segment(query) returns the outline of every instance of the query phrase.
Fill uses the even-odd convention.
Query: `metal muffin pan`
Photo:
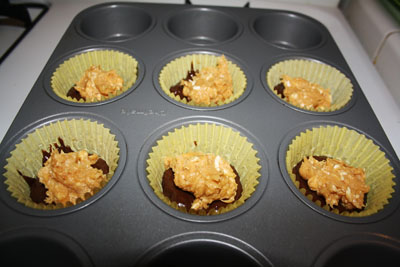
[[[30,210],[17,202],[8,192],[4,183],[0,183],[1,197],[0,244],[13,250],[1,250],[0,254],[7,252],[18,257],[23,251],[16,244],[26,237],[33,246],[47,246],[54,241],[62,247],[60,257],[82,266],[157,266],[161,263],[177,266],[199,261],[199,250],[210,256],[207,265],[252,266],[331,266],[362,254],[373,255],[395,265],[400,261],[399,200],[399,161],[357,82],[329,32],[322,24],[310,17],[286,11],[241,8],[129,3],[109,3],[91,7],[78,14],[71,23],[30,92],[0,146],[0,161],[3,167],[12,149],[28,132],[51,121],[69,117],[88,118],[103,123],[118,137],[119,145],[122,149],[119,169],[114,183],[103,189],[102,194],[82,203],[74,212]],[[153,196],[145,179],[147,153],[158,138],[170,130],[192,122],[208,122],[226,126],[238,131],[252,142],[260,160],[261,176],[255,192],[242,206],[228,213],[205,218],[172,210]],[[343,125],[366,135],[385,152],[394,170],[395,191],[384,209],[369,218],[344,218],[321,211],[296,193],[287,181],[281,161],[291,137],[312,126],[325,124]],[[167,98],[159,89],[158,73],[169,60],[190,53],[224,54],[240,66],[247,77],[247,87],[243,96],[229,105],[216,108],[194,108]],[[138,81],[124,94],[113,100],[93,105],[68,103],[51,94],[50,79],[57,66],[71,55],[93,49],[112,49],[126,52],[139,61]],[[267,70],[279,60],[301,58],[317,60],[336,67],[352,81],[354,91],[351,101],[342,109],[322,116],[316,112],[305,112],[280,101],[270,91],[264,80]]]

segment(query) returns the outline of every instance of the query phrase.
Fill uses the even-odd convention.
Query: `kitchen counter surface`
[[[72,0],[66,1],[50,0],[51,7],[47,13],[37,24],[6,60],[0,66],[0,75],[2,96],[0,100],[0,112],[1,116],[0,127],[0,140],[3,139],[10,125],[60,39],[73,19],[79,12],[88,7],[99,3],[111,1],[93,0]],[[289,3],[254,0],[250,2],[250,8],[259,8],[282,9],[298,12],[312,17],[320,21],[328,28],[345,58],[380,122],[399,158],[400,152],[400,140],[398,136],[400,132],[400,108],[377,72],[339,9],[331,7],[326,7]],[[175,2],[166,0],[158,2]],[[183,1],[175,1],[178,3]]]

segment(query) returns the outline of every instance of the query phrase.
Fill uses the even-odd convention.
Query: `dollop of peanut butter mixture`
[[[308,81],[302,78],[293,78],[287,75],[282,75],[281,80],[285,88],[283,93],[287,101],[292,104],[299,107],[307,109],[311,109],[311,108],[323,110],[331,106],[332,99],[330,89],[325,89],[319,85]]]
[[[93,99],[101,100],[102,95],[106,98],[117,91],[122,89],[124,80],[117,74],[115,70],[106,71],[102,70],[100,66],[92,66],[86,70],[83,76],[74,88],[79,92],[81,96],[87,100],[95,100]]]
[[[175,185],[183,190],[193,193],[196,199],[192,202],[192,210],[206,209],[214,200],[220,200],[226,203],[233,203],[236,194],[237,186],[235,179],[236,175],[228,162],[220,156],[212,154],[205,154],[201,152],[191,152],[173,157],[167,157],[164,161],[165,169],[173,168],[172,169],[175,175],[174,180]]]
[[[307,158],[305,157],[299,171],[300,175],[308,182],[310,189],[316,191],[325,198],[327,204],[331,207],[339,205],[339,200],[346,209],[351,210],[355,208],[360,209],[364,206],[364,194],[368,192],[370,188],[365,182],[365,173],[363,169],[350,166],[339,160],[328,158],[323,161],[319,161],[311,157]]]
[[[102,182],[106,180],[106,175],[99,169],[93,168],[91,165],[96,163],[100,156],[93,154],[89,155],[87,151],[83,150],[78,152],[60,153],[56,149],[51,152],[50,157],[39,171],[38,174],[39,181],[49,190],[46,193],[47,197],[45,200],[46,203],[60,203],[65,205],[69,202],[76,204],[77,199],[85,199],[84,196],[88,193],[93,195],[94,190],[101,187]]]
[[[218,58],[216,67],[212,66],[202,68],[193,78],[194,79],[188,81],[182,80],[180,84],[184,86],[183,90],[183,94],[189,98],[196,103],[210,105],[208,104],[214,103],[216,104],[220,101],[224,101],[231,97],[233,93],[233,84],[231,75],[228,68],[228,62],[223,54],[222,56]]]

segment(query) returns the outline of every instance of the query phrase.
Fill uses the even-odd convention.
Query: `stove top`
[[[3,1],[0,2],[0,35],[2,42],[0,42],[0,65],[5,59],[25,36],[29,32],[48,10],[48,5],[44,3],[28,3],[20,4],[8,1],[9,0]]]

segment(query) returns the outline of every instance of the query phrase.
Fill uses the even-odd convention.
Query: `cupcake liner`
[[[344,161],[347,164],[354,167],[363,168],[366,174],[366,184],[370,186],[370,190],[367,194],[367,198],[366,205],[362,211],[355,211],[351,212],[347,211],[340,213],[342,215],[353,217],[362,217],[372,215],[385,207],[394,192],[393,188],[395,184],[393,170],[388,159],[378,146],[365,136],[353,130],[350,130],[345,127],[331,126],[323,126],[303,132],[295,138],[289,146],[286,155],[286,167],[289,173],[291,179],[298,189],[300,184],[295,180],[296,178],[292,171],[293,167],[305,157],[310,156],[325,156]],[[339,214],[339,210],[333,208],[332,212]],[[328,211],[329,205],[321,207]],[[321,206],[321,203],[317,200],[316,205]],[[304,195],[306,190],[299,189]],[[306,197],[311,200],[311,195]]]
[[[138,62],[134,58],[127,54],[118,51],[110,50],[96,50],[77,55],[67,60],[60,65],[53,74],[51,78],[51,87],[57,96],[66,100],[79,103],[87,103],[103,101],[110,99],[123,93],[129,89],[137,81],[137,72]],[[122,77],[124,82],[121,90],[119,90],[110,96],[106,98],[104,96],[99,100],[96,99],[92,100],[88,99],[86,100],[80,99],[79,101],[66,95],[68,91],[79,81],[89,67],[99,65],[105,71],[115,70],[118,75]]]
[[[273,65],[266,74],[267,83],[269,87],[277,97],[283,99],[273,88],[281,82],[280,77],[285,74],[294,78],[296,77],[300,77],[309,81],[309,82],[318,84],[326,89],[329,88],[331,92],[332,100],[331,106],[323,110],[318,108],[319,109],[310,108],[309,110],[320,112],[331,112],[339,109],[345,106],[351,99],[353,92],[353,86],[350,80],[342,73],[334,67],[318,62],[306,60],[286,60]]]
[[[234,202],[219,210],[219,213],[224,213],[232,210],[243,204],[251,195],[254,192],[257,185],[261,167],[258,163],[260,159],[256,156],[257,151],[252,148],[253,145],[244,137],[230,128],[208,123],[202,124],[198,123],[182,127],[173,131],[162,137],[152,149],[147,160],[147,178],[156,195],[167,204],[176,209],[186,213],[186,209],[179,207],[176,203],[169,200],[162,192],[162,179],[164,171],[164,157],[171,157],[185,153],[194,152],[212,153],[220,156],[227,160],[238,172],[243,189],[242,196]],[[197,212],[191,210],[188,212],[203,215],[207,215],[205,211]],[[215,211],[210,211],[208,215],[215,214]]]
[[[231,75],[233,84],[233,95],[228,99],[224,101],[220,101],[219,103],[212,103],[209,105],[196,103],[193,101],[186,102],[188,101],[179,97],[170,92],[170,88],[178,83],[187,76],[187,72],[191,70],[191,64],[193,63],[194,70],[200,70],[205,67],[217,65],[217,60],[220,56],[201,54],[192,54],[177,58],[164,66],[159,75],[159,82],[162,89],[169,97],[179,102],[193,106],[209,107],[220,106],[234,101],[240,97],[243,94],[247,84],[247,80],[243,71],[235,64],[227,59],[229,71]]]
[[[33,132],[29,134],[16,145],[9,158],[7,158],[6,172],[3,174],[6,178],[7,189],[17,201],[31,208],[46,210],[64,208],[62,204],[52,205],[38,204],[32,201],[30,197],[30,188],[23,178],[16,172],[19,171],[24,175],[34,178],[42,166],[42,150],[48,151],[51,144],[58,143],[58,138],[62,138],[65,145],[70,146],[73,151],[85,150],[89,153],[94,153],[99,155],[102,159],[106,161],[109,167],[109,172],[106,176],[106,182],[102,187],[111,179],[117,167],[119,159],[119,150],[118,143],[115,139],[115,135],[111,134],[109,129],[105,128],[102,124],[88,120],[78,119],[65,120],[54,122],[37,129]],[[92,196],[86,193],[85,199],[79,200],[78,203]]]

